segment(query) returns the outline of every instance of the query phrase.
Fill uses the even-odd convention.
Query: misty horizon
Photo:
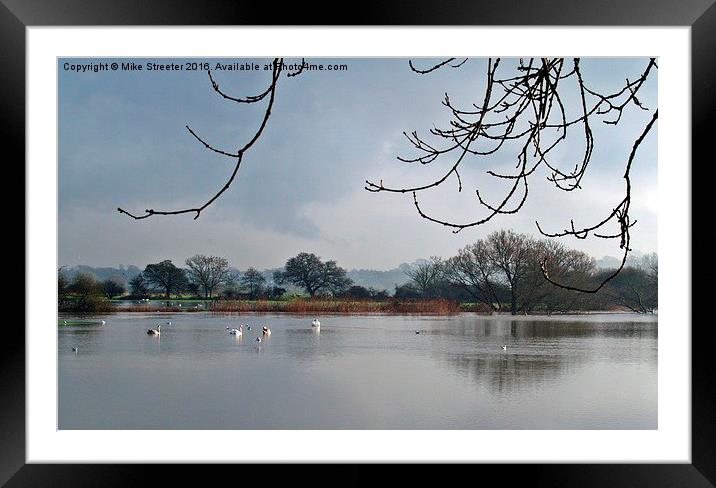
[[[100,264],[78,263],[64,264],[60,263],[60,268],[69,268],[71,269],[84,266],[91,268],[112,268],[117,269],[133,267],[143,270],[148,264],[157,263],[165,260],[159,257],[158,259],[141,264],[131,262],[121,263],[110,263]],[[368,271],[387,272],[399,270],[405,266],[410,266],[420,262],[427,261],[430,256],[423,256],[410,261],[403,261],[391,267],[385,268],[360,268],[343,266],[340,262],[336,263],[348,271]],[[613,255],[606,255],[598,257],[590,255],[595,261],[597,268],[617,267],[619,262],[621,262],[621,258]],[[239,271],[244,271],[249,268],[255,268],[262,272],[271,271],[283,268],[286,260],[289,256],[280,263],[274,266],[261,267],[249,265],[244,267],[238,267],[233,264],[231,259],[225,256],[219,257],[226,257],[229,261],[229,267]],[[650,253],[645,253],[637,249],[633,249],[629,254],[627,265]],[[179,267],[183,267],[185,260],[192,256],[188,256],[177,261],[170,259],[173,263]],[[323,260],[332,260],[331,256],[318,256]],[[299,253],[305,251],[297,251],[294,255]],[[193,254],[206,254],[198,252]],[[457,250],[452,255],[457,254]],[[439,256],[444,258],[448,256]]]

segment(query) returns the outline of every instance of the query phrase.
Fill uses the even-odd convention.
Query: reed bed
[[[213,304],[211,311],[215,313],[263,313],[279,312],[295,314],[362,314],[381,313],[450,315],[459,313],[463,310],[458,302],[443,299],[425,300],[392,300],[377,302],[378,301],[309,299],[295,299],[286,301],[268,301],[264,300],[250,301],[218,301]]]
[[[182,307],[175,305],[168,306],[164,305],[141,304],[124,307],[118,307],[108,301],[98,304],[92,310],[60,309],[60,312],[71,313],[83,315],[88,314],[122,312],[150,313],[159,312],[199,312],[208,311],[221,314],[244,313],[281,313],[314,315],[331,314],[407,314],[454,315],[462,312],[491,313],[490,307],[482,304],[461,304],[456,301],[444,299],[427,299],[407,300],[391,299],[383,301],[340,299],[319,299],[295,298],[288,300],[217,300],[203,307]]]
[[[141,305],[125,307],[116,307],[113,311],[124,312],[196,312],[207,311],[203,308],[188,307],[170,306],[160,306],[145,304],[147,305]]]
[[[201,312],[207,310],[203,308],[169,306],[160,306],[148,304],[135,305],[124,307],[119,307],[111,303],[107,302],[92,308],[85,309],[74,307],[59,307],[58,311],[61,316],[89,316],[105,314],[131,312],[142,313],[165,312]]]

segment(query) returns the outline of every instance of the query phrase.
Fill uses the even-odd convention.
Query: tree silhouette
[[[163,290],[165,294],[166,300],[170,299],[171,293],[177,293],[183,290],[188,284],[185,271],[175,266],[171,260],[165,260],[158,263],[148,264],[145,268],[143,275],[145,281],[152,286]]]
[[[346,276],[346,270],[338,266],[336,262],[331,260],[324,262],[316,254],[303,252],[287,260],[284,269],[274,272],[274,281],[279,284],[289,283],[302,288],[313,298],[317,293],[328,291],[338,293],[352,285],[352,281]]]
[[[241,276],[240,281],[242,287],[248,291],[249,296],[253,299],[257,298],[261,293],[266,282],[266,279],[260,271],[253,267],[249,267]]]
[[[204,293],[204,298],[211,298],[215,288],[224,283],[228,280],[230,273],[228,259],[216,256],[197,255],[187,258],[185,262],[188,267],[187,272],[189,280],[202,288]]]

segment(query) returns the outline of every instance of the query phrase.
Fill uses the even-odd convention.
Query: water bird
[[[251,331],[249,330],[251,330],[251,326],[249,325],[247,325],[247,330]]]
[[[320,322],[317,318],[314,318],[313,322],[312,320],[312,327],[320,328]]]
[[[148,329],[147,332],[148,335],[160,335],[160,333],[161,325],[158,325],[156,329]]]
[[[106,324],[105,320],[101,320],[100,323],[101,321],[101,325],[105,325]]]
[[[78,353],[78,347],[72,347],[72,351],[76,354]]]
[[[256,337],[256,342],[259,343],[262,341],[261,337],[259,336]]]
[[[238,329],[234,328],[230,329],[229,332],[230,335],[238,335],[238,336],[242,335],[243,331],[242,326],[238,326],[240,327]]]
[[[506,351],[507,350],[507,346],[505,345],[503,345],[502,348],[503,351]]]
[[[421,331],[417,330],[416,329],[415,334],[420,334],[420,332]]]
[[[68,325],[67,320],[63,320],[63,325]]]
[[[271,334],[271,330],[268,327],[264,326],[263,329],[263,334],[265,335],[269,335]]]
[[[167,325],[171,326],[172,324],[172,322],[171,321],[167,321],[166,324]]]

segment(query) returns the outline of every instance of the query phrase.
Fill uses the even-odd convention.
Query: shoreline
[[[94,317],[111,316],[125,313],[130,314],[140,314],[173,315],[179,314],[188,315],[201,313],[220,316],[263,315],[294,316],[308,317],[317,315],[324,316],[418,316],[450,317],[470,315],[474,316],[517,319],[532,318],[550,318],[557,319],[565,317],[573,317],[603,315],[615,316],[620,315],[626,315],[636,317],[651,317],[658,318],[658,313],[642,313],[630,311],[599,310],[589,311],[575,311],[552,313],[541,313],[519,314],[513,315],[508,312],[498,312],[488,313],[469,311],[461,311],[449,314],[432,312],[390,312],[382,311],[342,312],[325,311],[319,314],[315,311],[307,312],[300,312],[275,310],[269,311],[229,311],[166,309],[160,308],[150,310],[120,309],[87,313],[67,312],[59,312],[57,316],[61,318],[78,317]]]

